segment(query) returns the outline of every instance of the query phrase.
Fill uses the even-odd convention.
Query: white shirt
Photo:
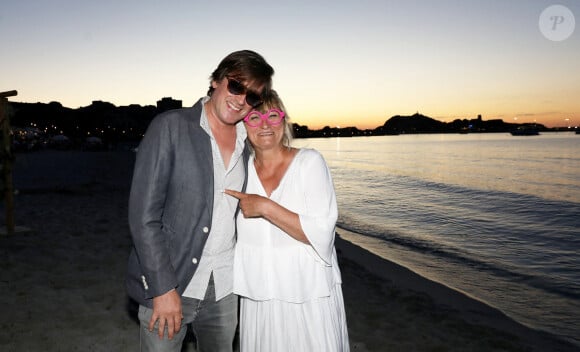
[[[206,96],[203,101],[204,106],[202,110],[200,125],[210,136],[213,162],[214,184],[214,198],[211,228],[197,269],[192,279],[184,291],[183,296],[194,298],[202,300],[205,295],[211,273],[213,273],[216,301],[233,292],[233,263],[235,239],[235,223],[234,216],[238,203],[237,199],[223,193],[224,189],[242,190],[245,174],[243,159],[244,142],[247,135],[243,122],[236,124],[236,145],[227,170],[218,146],[211,131],[205,110],[205,103],[210,99]]]
[[[313,298],[329,296],[332,286],[341,282],[341,278],[334,246],[335,228],[338,212],[334,188],[330,172],[321,154],[314,149],[300,149],[277,187],[272,193],[270,199],[298,214],[302,228],[311,244],[306,244],[296,240],[268,221],[262,218],[244,218],[240,212],[237,219],[238,239],[236,246],[234,262],[234,293],[256,300],[267,300],[274,299],[297,303],[304,302]],[[267,196],[254,167],[254,158],[250,157],[248,169],[248,183],[246,192]]]

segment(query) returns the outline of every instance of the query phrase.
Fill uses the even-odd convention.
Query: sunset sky
[[[329,126],[375,128],[394,115],[410,115],[418,112],[442,121],[482,116],[484,120],[499,118],[507,122],[538,122],[550,127],[580,124],[580,29],[572,21],[580,22],[580,1],[506,0],[356,0],[234,1],[70,0],[2,1],[0,8],[0,91],[18,90],[18,96],[9,99],[16,102],[59,102],[70,109],[90,105],[93,100],[108,101],[118,106],[131,104],[154,105],[162,97],[174,97],[188,107],[207,92],[210,74],[224,56],[235,50],[252,49],[262,54],[275,70],[274,85],[281,96],[293,121],[314,128]],[[556,3],[565,6],[575,17],[564,16],[565,22],[550,30],[575,29],[567,39],[555,40],[543,34],[547,29],[543,11]]]

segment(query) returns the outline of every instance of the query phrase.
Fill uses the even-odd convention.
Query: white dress
[[[349,351],[348,336],[341,285],[341,277],[334,246],[335,228],[338,212],[332,179],[328,168],[321,154],[313,149],[299,149],[277,188],[272,192],[270,199],[298,214],[302,228],[311,244],[307,245],[294,239],[274,225],[261,218],[244,218],[241,212],[237,219],[238,240],[235,251],[234,268],[234,292],[241,296],[240,315],[240,352],[325,351]],[[252,156],[249,163],[247,192],[268,197],[255,170]]]

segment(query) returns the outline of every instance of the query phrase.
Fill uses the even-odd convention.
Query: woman
[[[238,198],[241,212],[237,218],[238,241],[236,246],[234,264],[234,292],[241,296],[240,315],[240,348],[241,352],[276,351],[349,351],[348,336],[341,284],[341,277],[334,245],[335,227],[338,211],[332,179],[327,165],[319,152],[307,148],[298,149],[290,147],[291,137],[291,126],[285,109],[276,92],[264,96],[264,102],[260,109],[252,111],[243,119],[253,151],[248,164],[248,182],[246,194],[226,189],[227,194]]]

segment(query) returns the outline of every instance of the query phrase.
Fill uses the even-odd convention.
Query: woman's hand
[[[249,194],[227,189],[223,192],[238,199],[240,208],[245,218],[252,218],[261,217],[269,221],[293,238],[306,244],[311,244],[303,231],[298,214],[294,213],[268,198],[254,194]]]
[[[254,194],[249,194],[228,189],[223,192],[229,195],[238,199],[240,208],[244,217],[247,218],[264,217],[264,212],[267,205],[270,200],[264,197]]]

